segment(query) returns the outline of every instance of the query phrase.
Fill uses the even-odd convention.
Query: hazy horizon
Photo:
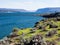
[[[20,9],[31,10],[29,11],[33,10],[36,10],[40,8],[41,8],[54,7],[60,7],[60,0],[0,0],[0,8],[7,8],[16,9]]]

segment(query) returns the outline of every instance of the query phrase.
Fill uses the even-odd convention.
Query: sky
[[[60,7],[60,0],[0,0],[0,8],[8,8],[17,9],[21,9],[32,10],[36,10],[40,8],[53,7]]]

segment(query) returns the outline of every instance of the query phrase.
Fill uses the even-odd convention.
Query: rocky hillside
[[[49,13],[39,14],[36,16],[41,16],[45,18],[55,18],[59,17],[60,19],[60,12],[56,12],[52,13]]]
[[[60,7],[52,7],[50,8],[51,7],[47,8],[38,9],[36,12],[38,12],[42,14],[45,13],[51,13],[56,12],[60,12]]]
[[[15,28],[9,36],[6,37],[6,39],[2,40],[5,41],[5,43],[4,44],[7,44],[7,42],[8,42],[8,44],[13,44],[13,45],[60,45],[60,18],[59,17],[55,17],[55,18],[49,18],[47,19],[46,17],[45,19],[41,20],[41,21],[37,22],[35,24],[34,28],[25,28],[25,29],[18,29],[18,28]],[[8,41],[6,42],[6,41]]]

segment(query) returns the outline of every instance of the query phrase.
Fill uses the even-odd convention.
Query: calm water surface
[[[42,20],[44,18],[37,16],[32,16],[31,14],[27,14],[15,13],[17,14],[11,13],[12,14],[8,13],[5,14],[4,12],[3,15],[1,12],[0,17],[0,38],[4,38],[2,37],[9,35],[13,29],[13,28],[17,27],[15,28],[28,28],[33,27],[36,22]]]

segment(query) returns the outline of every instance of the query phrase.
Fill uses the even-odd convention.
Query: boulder
[[[56,40],[60,42],[60,37],[56,39]]]
[[[55,41],[46,41],[47,45],[57,45]]]
[[[57,21],[60,21],[60,17],[57,17]]]
[[[46,35],[48,37],[50,37],[54,35],[55,34],[57,34],[57,30],[51,30],[53,31],[49,31]]]
[[[30,30],[30,33],[34,33],[36,30],[36,28],[34,28]]]
[[[49,24],[49,28],[58,28],[58,26],[56,25],[51,24],[50,26]]]

